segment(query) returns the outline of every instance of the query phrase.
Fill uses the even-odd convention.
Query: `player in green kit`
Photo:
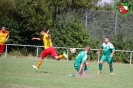
[[[107,37],[106,36],[105,41],[102,45],[102,47],[98,50],[97,55],[103,48],[104,53],[100,60],[99,65],[99,69],[98,74],[102,73],[102,65],[106,60],[108,62],[110,69],[110,73],[113,74],[113,65],[112,67],[113,62],[113,58],[115,51],[115,49],[112,43],[109,42],[109,38]]]
[[[87,54],[90,50],[90,48],[88,45],[85,49],[85,51],[81,51],[76,58],[74,62],[74,67],[77,71],[79,73],[76,73],[80,76],[84,75],[82,76],[86,77],[86,73],[85,73],[88,69],[88,65],[90,65],[86,62],[87,58]],[[75,76],[75,74],[71,74],[70,76]]]

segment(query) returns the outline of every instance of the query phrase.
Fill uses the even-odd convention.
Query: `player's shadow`
[[[53,72],[44,71],[40,71],[40,73],[51,73]]]
[[[43,73],[48,73],[50,72],[44,71],[40,72]]]

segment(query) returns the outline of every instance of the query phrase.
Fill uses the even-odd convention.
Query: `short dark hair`
[[[88,46],[86,46],[85,49],[90,50],[90,47]]]
[[[107,38],[109,39],[109,37],[104,37]]]
[[[46,30],[45,29],[41,29],[40,32],[46,32]]]
[[[6,28],[6,26],[4,25],[1,26]]]

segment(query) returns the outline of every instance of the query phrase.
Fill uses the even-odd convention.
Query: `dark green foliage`
[[[133,44],[132,46],[133,40],[133,38],[128,38],[128,40],[124,40],[124,33],[123,32],[119,32],[116,36],[113,37],[112,42],[118,51],[119,50],[127,50],[132,51],[133,49]],[[127,63],[129,63],[130,59],[130,52],[116,52],[114,59],[114,61],[122,62]]]
[[[78,23],[74,22],[66,22],[60,21],[56,23],[55,28],[54,30],[51,30],[52,38],[55,45],[56,46],[60,46],[60,47],[62,46],[67,47],[71,48],[69,47],[73,47],[77,46],[75,47],[80,48],[87,46],[85,45],[89,45],[88,44],[89,39],[88,41],[89,36],[87,32],[82,25],[83,24],[76,22]]]
[[[10,18],[6,17],[1,17],[0,20],[1,21],[0,24],[1,26],[5,25],[7,29],[8,31],[9,29],[10,34],[10,38],[8,42],[8,43],[12,43],[15,44],[20,43],[21,44],[24,40],[23,38],[23,41],[21,35],[20,37],[21,31],[20,32],[21,28],[20,30],[19,26],[18,22]]]
[[[72,22],[70,21],[71,22],[59,21],[55,24],[55,29],[53,30],[51,30],[52,39],[55,46],[61,47],[64,46],[62,47],[72,48],[70,47],[81,48],[86,47],[89,43],[89,36],[86,29],[85,30],[81,23],[73,21]],[[69,59],[72,59],[73,58],[71,54],[70,53]]]
[[[32,36],[33,37],[40,37],[39,32],[39,30],[43,28],[47,29],[50,28],[51,32],[50,32],[54,46],[59,47],[65,47],[69,48],[73,47],[80,48],[84,48],[88,45],[92,48],[100,48],[104,37],[108,36],[113,44],[114,44],[115,48],[121,50],[132,50],[133,48],[133,44],[132,46],[133,40],[133,27],[132,22],[133,24],[132,16],[133,18],[133,13],[130,15],[126,17],[119,17],[118,15],[117,28],[116,35],[114,35],[115,18],[116,14],[114,12],[111,7],[112,7],[111,4],[107,4],[107,3],[103,6],[98,6],[96,5],[99,0],[0,0],[0,26],[5,25],[10,32],[10,38],[8,42],[8,43],[19,44],[21,44],[43,45],[41,41],[31,41]],[[129,63],[129,53],[122,53],[116,52],[114,59],[114,61]],[[24,55],[29,55],[26,53],[29,53],[33,55],[35,55],[35,53],[36,49],[30,48],[20,47],[22,48],[9,47],[9,51],[11,52],[15,50],[20,50],[20,52]],[[97,58],[96,51],[90,51],[90,52],[88,56],[90,61],[97,60]],[[76,55],[82,50],[77,50],[76,54],[69,53],[70,56],[69,59],[75,59]],[[57,49],[58,54],[63,54],[61,53],[65,50],[61,49]],[[84,12],[88,10],[87,22],[85,23],[86,12]],[[39,52],[40,54],[41,49],[40,47]],[[96,11],[93,10],[98,10]]]

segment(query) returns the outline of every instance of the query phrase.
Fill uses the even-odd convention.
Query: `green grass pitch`
[[[0,60],[0,88],[133,88],[133,66],[131,66],[128,64],[114,63],[114,74],[112,75],[110,75],[109,70],[109,68],[107,63],[104,63],[103,68],[103,73],[99,75],[97,73],[98,69],[98,65],[97,62],[90,62],[90,65],[89,70],[87,73],[87,78],[71,77],[68,75],[74,72],[75,73],[76,72],[74,68],[73,67],[73,61],[60,60],[60,61],[45,59],[42,64],[39,70],[40,71],[35,71],[32,67],[32,65],[37,63],[37,60],[33,59],[23,58],[5,58],[1,57]]]

